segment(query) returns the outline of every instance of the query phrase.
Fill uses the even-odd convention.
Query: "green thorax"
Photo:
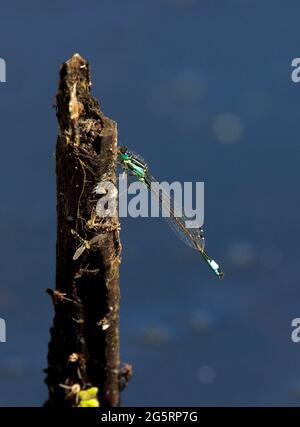
[[[123,167],[131,171],[138,179],[142,180],[146,177],[148,169],[147,170],[147,165],[144,163],[134,155],[131,153],[127,151],[119,151],[118,155],[120,163],[124,166]]]

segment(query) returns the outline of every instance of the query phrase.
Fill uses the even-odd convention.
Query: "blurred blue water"
[[[298,26],[299,2],[291,0],[285,6],[282,1],[234,0],[215,1],[203,0],[92,0],[87,4],[78,1],[26,2],[12,0],[1,6],[0,29],[1,55],[7,61],[7,83],[0,85],[1,132],[3,144],[1,168],[2,195],[0,230],[2,240],[1,253],[0,314],[7,322],[7,344],[0,344],[0,405],[40,405],[46,396],[42,370],[46,365],[47,344],[53,312],[44,289],[54,286],[55,256],[55,199],[54,152],[57,128],[53,105],[58,76],[58,66],[77,51],[91,62],[94,94],[100,100],[104,112],[118,122],[120,141],[144,156],[159,180],[205,181],[205,225],[208,250],[224,267],[227,279],[219,283],[195,253],[174,237],[161,219],[122,219],[123,262],[121,268],[121,340],[122,360],[134,364],[134,376],[123,396],[123,405],[299,405],[300,388],[299,347],[290,341],[291,320],[300,314],[297,266],[300,204],[298,195],[300,134],[299,87],[290,80],[292,58],[299,56]]]

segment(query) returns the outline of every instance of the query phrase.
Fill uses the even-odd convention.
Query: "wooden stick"
[[[119,267],[121,246],[119,236],[119,225],[117,208],[112,217],[99,218],[96,214],[96,205],[101,196],[94,191],[99,182],[110,182],[116,186],[117,134],[116,123],[102,114],[98,103],[90,94],[91,83],[89,65],[80,55],[76,54],[61,66],[57,98],[57,116],[59,124],[59,132],[56,149],[57,207],[57,232],[56,287],[55,291],[48,291],[53,297],[55,313],[49,346],[47,375],[46,380],[49,390],[49,399],[45,405],[64,406],[73,406],[78,404],[78,391],[94,387],[99,389],[97,398],[101,406],[114,407],[119,405],[120,375],[119,342]]]

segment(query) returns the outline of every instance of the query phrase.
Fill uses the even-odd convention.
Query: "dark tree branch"
[[[116,123],[103,115],[96,100],[90,94],[91,81],[88,63],[76,53],[72,58],[62,65],[57,96],[57,116],[59,124],[59,132],[56,149],[57,203],[57,232],[56,287],[55,291],[48,290],[53,299],[55,314],[49,346],[47,375],[46,379],[49,389],[49,399],[46,405],[63,406],[71,406],[76,404],[75,385],[79,385],[82,391],[91,387],[99,387],[98,398],[102,406],[114,407],[119,405],[120,376],[119,343],[119,286],[118,282],[121,244],[119,237],[119,226],[117,209],[113,217],[99,218],[95,213],[96,204],[101,196],[94,191],[97,184],[104,181],[116,184],[117,134]],[[79,246],[83,253],[74,262],[73,257]]]

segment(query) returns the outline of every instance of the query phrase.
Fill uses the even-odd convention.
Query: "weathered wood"
[[[114,407],[119,405],[120,376],[119,343],[119,286],[118,281],[121,246],[119,236],[119,225],[117,209],[113,217],[99,218],[95,213],[96,204],[101,196],[94,191],[97,184],[103,181],[116,183],[117,135],[116,123],[102,114],[98,103],[90,94],[91,83],[89,65],[80,55],[76,54],[61,66],[57,98],[57,116],[59,124],[59,132],[56,149],[57,211],[56,290],[49,292],[53,298],[55,313],[49,346],[47,375],[46,379],[49,389],[49,399],[46,405],[63,406],[71,406],[76,404],[76,397],[69,388],[78,383],[82,390],[94,386],[99,388],[98,398],[102,406]],[[76,261],[72,260],[76,249],[84,242],[90,242]]]

